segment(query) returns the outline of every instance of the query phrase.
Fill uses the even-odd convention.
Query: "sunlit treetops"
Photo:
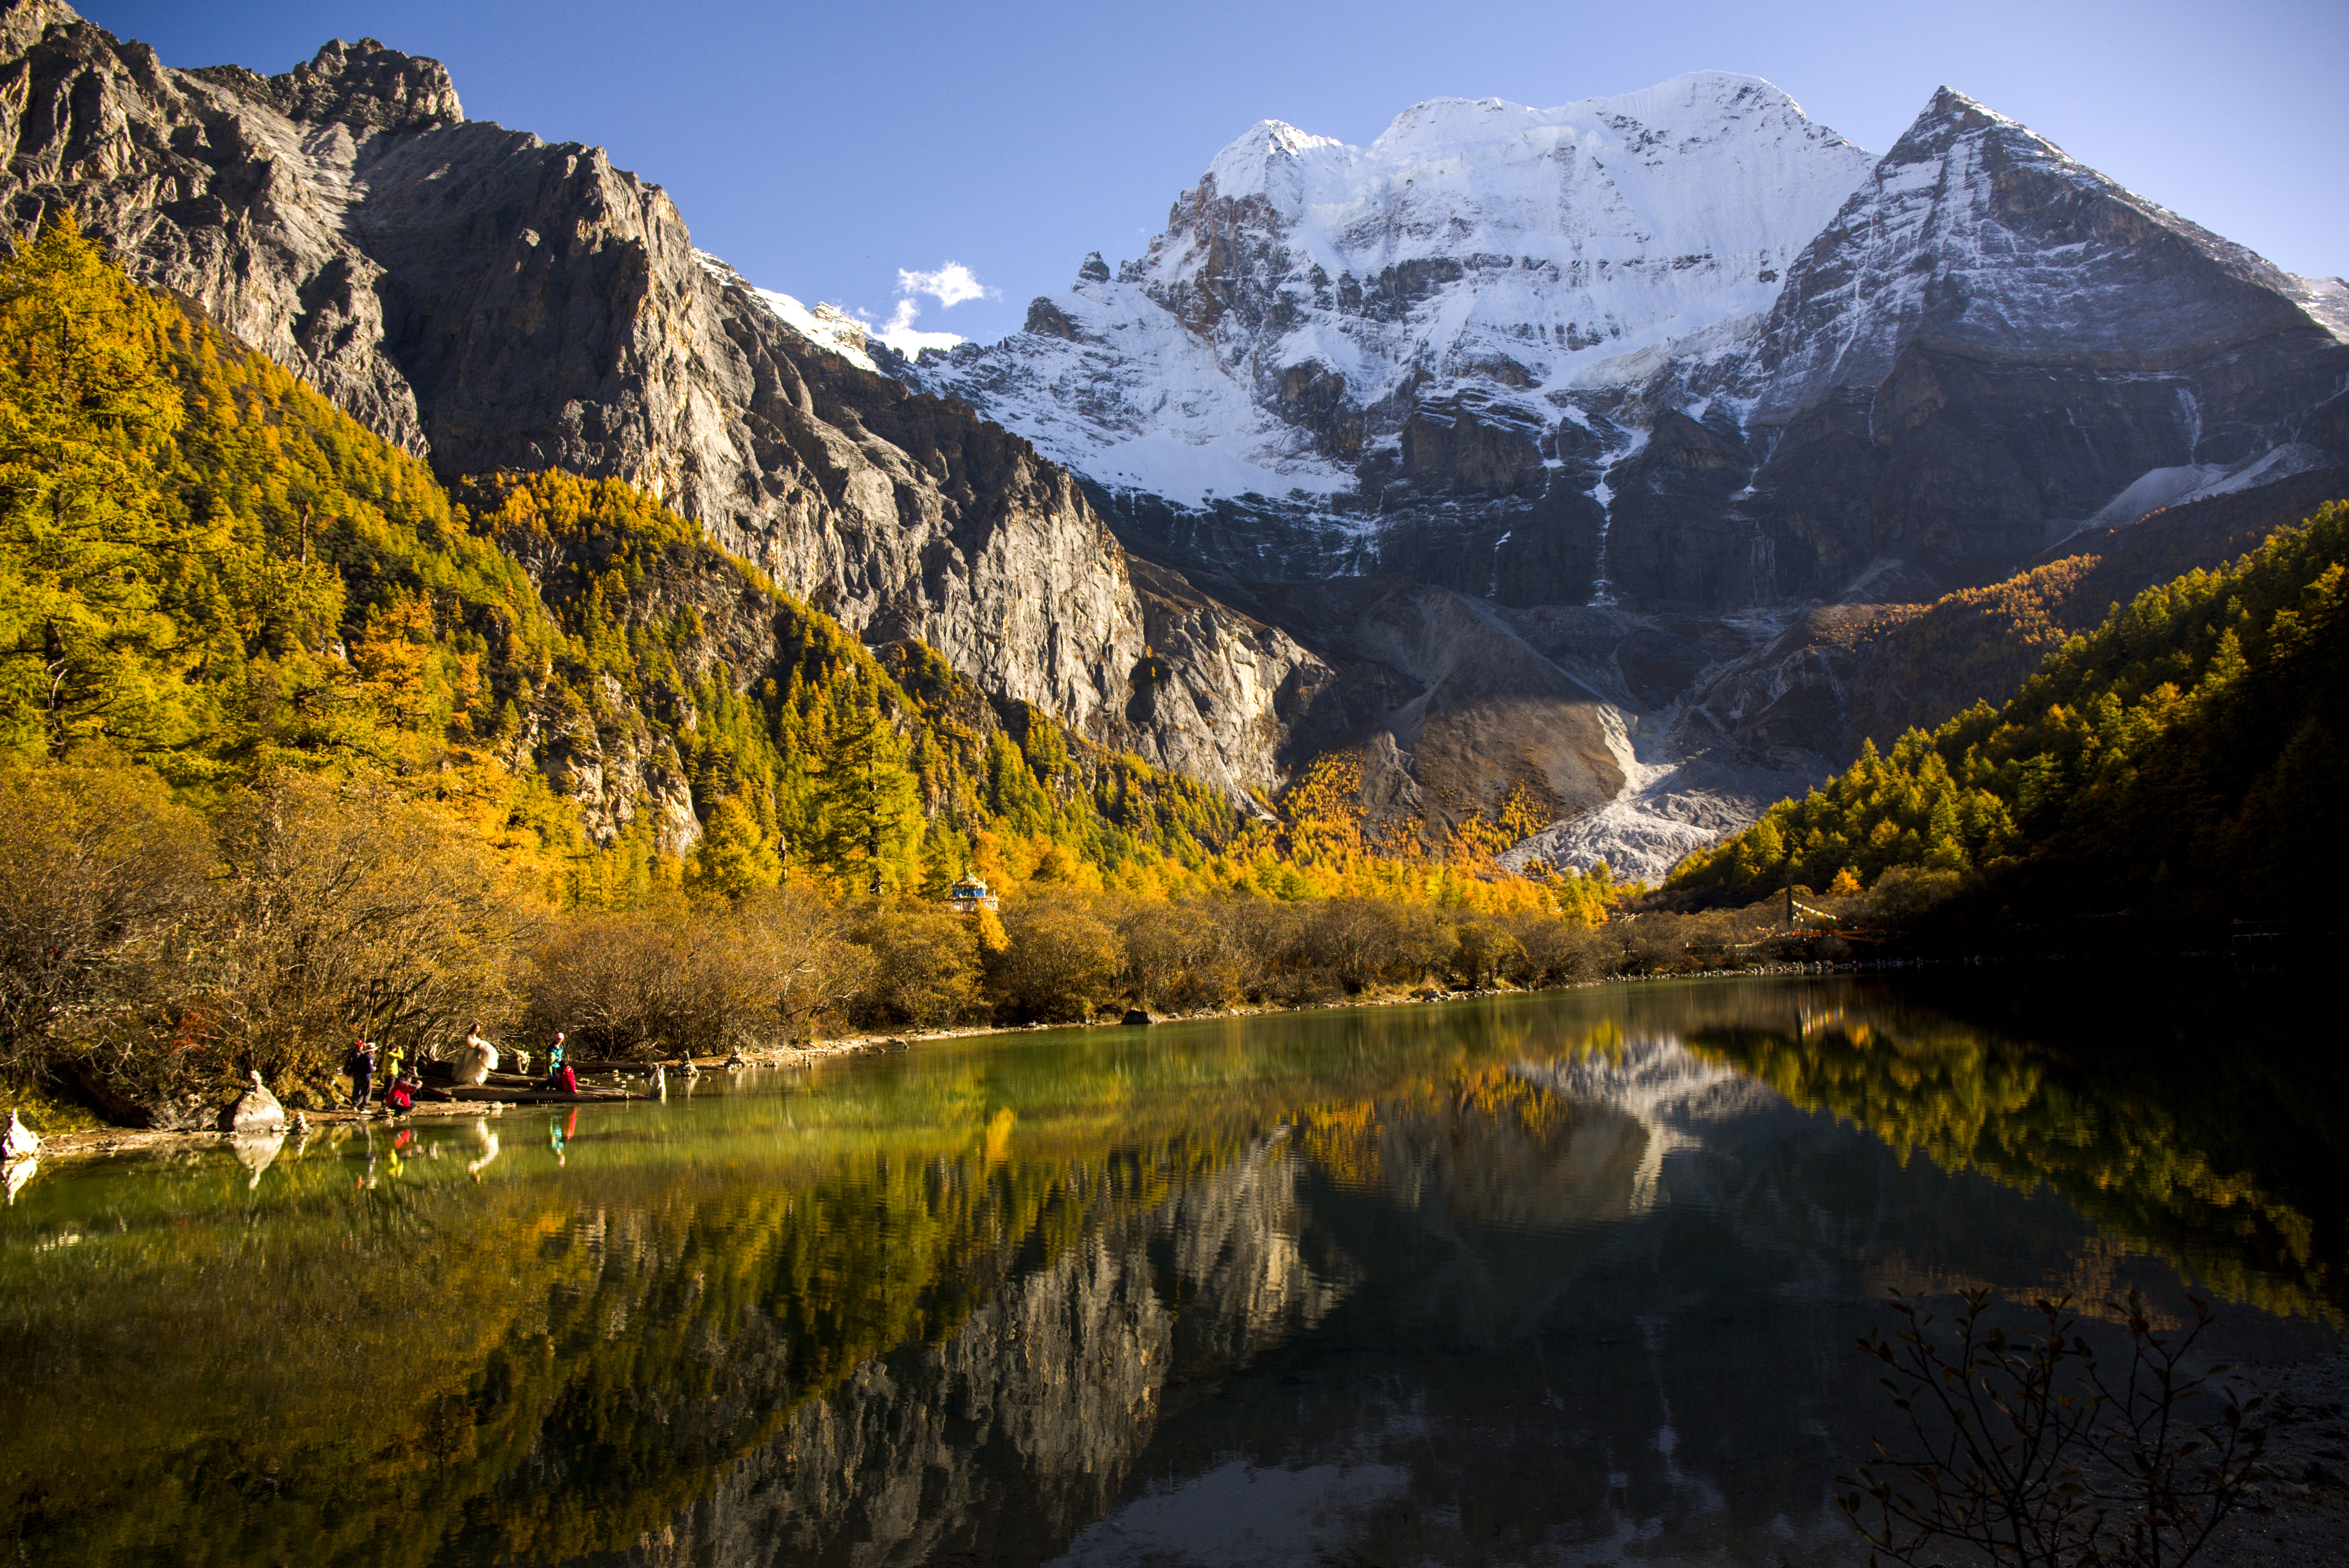
[[[2343,852],[2330,826],[2349,756],[2342,746],[2349,717],[2349,504],[2334,502],[2221,571],[2195,571],[2116,606],[2095,632],[2065,640],[2002,710],[1982,702],[1929,734],[1913,728],[1881,756],[1869,745],[1851,768],[1804,799],[1774,806],[1751,830],[1683,861],[1671,884],[1755,892],[1795,883],[1823,889],[1840,876],[1870,883],[1893,866],[1961,879],[1992,867],[2030,868],[2108,897],[2140,892],[2261,915],[2313,909],[2343,872]]]

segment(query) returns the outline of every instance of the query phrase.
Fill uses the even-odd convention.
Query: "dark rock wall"
[[[1767,450],[1744,511],[1771,541],[1773,571],[1758,597],[1832,597],[1874,561],[1906,560],[1946,589],[2002,577],[2085,521],[2149,469],[2195,465],[2230,468],[2292,441],[2338,439],[2314,415],[2349,377],[2344,297],[2330,296],[2084,168],[2021,127],[1945,88],[1791,270],[1753,361],[1752,439]]]
[[[787,329],[722,269],[705,264],[666,193],[614,167],[600,150],[464,120],[445,70],[372,43],[330,44],[302,68],[273,78],[233,67],[177,72],[50,2],[18,3],[0,26],[14,56],[0,61],[0,209],[20,232],[68,206],[146,283],[175,290],[445,475],[554,467],[633,481],[707,526],[714,537],[873,642],[918,636],[998,700],[1030,702],[1105,743],[1240,791],[1276,785],[1284,728],[1273,695],[1319,682],[1301,648],[1198,595],[1169,678],[1193,699],[1130,717],[1129,676],[1147,652],[1143,612],[1118,546],[1069,476],[973,414],[849,365]]]

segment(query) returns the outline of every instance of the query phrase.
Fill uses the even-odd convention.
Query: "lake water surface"
[[[1700,980],[1475,1002],[950,1040],[799,1069],[707,1077],[663,1104],[582,1106],[41,1169],[0,1216],[0,1553],[52,1563],[1816,1563],[1857,1559],[1830,1488],[1892,1415],[1853,1340],[1887,1321],[1885,1290],[2145,1295],[2173,1315],[2192,1288],[2217,1303],[2227,1352],[2279,1364],[2332,1349],[2348,1297],[2342,1068],[2311,1007],[2225,975],[2095,986],[2053,969],[1913,979]]]

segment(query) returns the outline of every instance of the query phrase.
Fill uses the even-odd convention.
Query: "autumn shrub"
[[[117,1057],[140,1032],[140,1005],[170,987],[163,973],[181,962],[176,943],[202,903],[211,850],[210,831],[196,813],[173,805],[160,781],[149,772],[102,764],[59,768],[0,767],[0,819],[8,822],[9,851],[0,855],[0,1086],[25,1088],[76,1057]]]
[[[355,1036],[429,1051],[460,1039],[469,1020],[501,1020],[511,1013],[512,957],[547,912],[511,886],[501,867],[441,810],[401,798],[385,787],[279,773],[236,800],[219,820],[220,858],[203,930],[202,982],[174,1008],[181,1035],[216,1058],[231,1077],[256,1068],[266,1077],[323,1078],[333,1073]]]
[[[1619,943],[1619,949],[1609,966],[1612,971],[1633,974],[1663,973],[1688,963],[1686,918],[1660,914],[1645,914],[1610,926]]]
[[[849,923],[819,894],[802,883],[745,896],[723,913],[724,922],[747,946],[745,988],[754,998],[744,1032],[789,1043],[806,1038],[829,1021],[844,1016],[869,988],[876,954],[873,948],[853,940]]]
[[[975,921],[945,906],[903,902],[869,905],[855,927],[856,941],[871,954],[854,1001],[855,1016],[863,1023],[939,1026],[969,1018],[980,1004],[980,939]]]
[[[1361,897],[1328,899],[1313,906],[1301,934],[1301,956],[1307,966],[1322,970],[1350,995],[1376,981],[1415,982],[1448,961],[1457,943],[1453,925],[1439,910],[1425,905]]]
[[[1099,913],[1088,897],[1038,886],[1004,903],[1001,913],[1009,945],[988,964],[988,988],[1010,1019],[1028,1021],[1081,1021],[1117,998],[1127,959],[1114,925]]]
[[[844,939],[837,917],[814,896],[771,889],[736,904],[711,903],[689,911],[581,913],[564,923],[533,954],[522,1026],[532,1038],[544,1040],[561,1029],[574,1057],[648,1060],[723,1054],[805,1037],[821,1019],[847,1010],[870,987],[874,961],[870,948]]]
[[[1238,994],[1246,976],[1230,916],[1229,901],[1194,901],[1136,903],[1122,919],[1117,929],[1127,958],[1123,976],[1137,1006],[1190,1011],[1224,1004]]]
[[[1454,949],[1450,962],[1454,975],[1470,989],[1482,989],[1499,978],[1504,968],[1523,957],[1522,945],[1513,932],[1495,921],[1471,919],[1460,922],[1454,927]]]
[[[277,771],[221,802],[211,822],[170,800],[161,781],[147,770],[102,766],[13,769],[0,775],[0,800],[16,835],[0,880],[0,1075],[70,1082],[117,1117],[142,1120],[162,1103],[224,1099],[254,1071],[289,1088],[326,1080],[356,1035],[412,1047],[455,1037],[468,1019],[504,1014],[512,952],[543,913],[447,813],[371,785]]]
[[[1519,984],[1530,987],[1559,985],[1594,978],[1604,973],[1608,948],[1597,931],[1582,923],[1531,914],[1510,923],[1509,930],[1516,944],[1516,954],[1504,962],[1504,974]]]
[[[1317,971],[1307,973],[1303,956],[1304,936],[1313,906],[1259,898],[1226,897],[1202,902],[1224,933],[1234,995],[1253,1003],[1309,1001],[1335,991],[1335,985]]]
[[[548,1040],[561,1031],[573,1056],[582,1057],[649,1057],[670,1037],[676,1018],[685,1004],[689,953],[682,934],[671,922],[642,913],[587,914],[564,923],[533,955],[522,1030],[532,1040]]]

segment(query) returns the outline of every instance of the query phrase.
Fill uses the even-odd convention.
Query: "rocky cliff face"
[[[2115,185],[2013,122],[1945,88],[1797,261],[1738,386],[1757,458],[1751,495],[1731,511],[1758,525],[1769,562],[1761,597],[1833,597],[1876,562],[1902,560],[1950,588],[1999,577],[2086,523],[2120,523],[2194,494],[2266,482],[2339,460],[2324,410],[2349,377],[2349,287],[2296,277]]]
[[[1288,731],[1328,676],[1294,642],[1191,591],[1169,646],[1150,656],[1151,615],[1116,543],[1069,476],[967,408],[870,373],[794,331],[725,268],[705,264],[666,193],[612,166],[601,151],[465,120],[444,69],[373,43],[331,44],[296,71],[267,78],[236,67],[176,71],[47,0],[18,0],[0,25],[0,146],[7,154],[0,200],[19,232],[68,206],[147,283],[176,291],[446,475],[554,467],[630,480],[872,642],[921,638],[1000,702],[1030,702],[1106,744],[1240,790],[1276,783]]]

